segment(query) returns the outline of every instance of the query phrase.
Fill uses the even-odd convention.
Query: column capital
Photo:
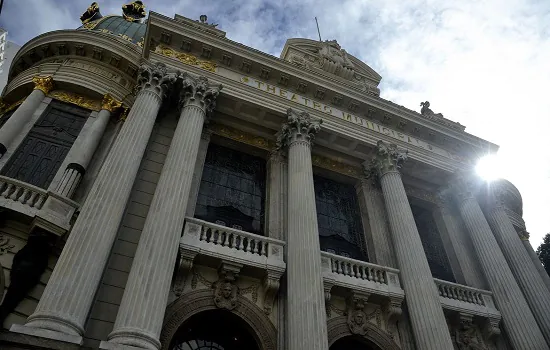
[[[529,241],[530,236],[529,232],[528,232],[524,230],[519,232],[518,231],[518,235],[522,241]]]
[[[396,144],[391,143],[387,143],[381,140],[378,140],[376,148],[376,153],[370,164],[370,168],[366,171],[372,176],[372,169],[374,169],[379,177],[389,172],[397,172],[401,169],[403,162],[407,159],[408,155],[408,151],[403,149],[399,149]]]
[[[277,137],[277,148],[279,149],[290,146],[292,143],[301,141],[311,145],[312,142],[315,136],[321,129],[322,119],[312,118],[306,111],[299,112],[291,108],[287,109],[287,121],[283,123],[282,128]]]
[[[165,97],[169,88],[173,85],[177,78],[176,73],[168,73],[166,65],[162,63],[156,63],[152,64],[147,62],[141,65],[139,69],[137,83],[135,90],[136,92],[148,90],[156,94],[161,100]]]
[[[53,77],[51,76],[46,76],[42,77],[40,76],[34,76],[32,80],[34,84],[34,90],[39,90],[43,92],[46,95],[53,89],[54,85]]]
[[[108,93],[104,95],[101,106],[101,109],[109,111],[110,113],[114,113],[117,110],[122,107],[122,102],[117,100]]]
[[[196,77],[187,73],[183,73],[179,78],[182,82],[182,86],[180,92],[179,107],[180,109],[189,104],[194,103],[196,104],[205,111],[206,116],[211,115],[216,105],[216,100],[223,87],[222,85],[212,86],[207,78],[203,76]]]

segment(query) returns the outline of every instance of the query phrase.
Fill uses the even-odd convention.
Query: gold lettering
[[[293,94],[291,98],[292,101],[297,102],[298,102],[298,99],[296,94]]]
[[[261,89],[261,85],[265,85],[263,82],[257,81],[256,82],[258,86],[258,89]]]
[[[355,117],[355,123],[358,124],[363,125],[363,119],[356,116]]]
[[[321,105],[318,103],[314,101],[312,102],[313,104],[313,108],[315,108],[321,110]]]
[[[350,121],[351,121],[351,115],[348,113],[346,113],[342,111],[343,119]]]
[[[267,85],[266,91],[268,92],[272,92],[270,93],[276,94],[276,89],[275,87],[268,84]]]
[[[302,96],[301,97],[304,101],[304,103],[307,107],[308,105],[309,99],[306,98]]]
[[[287,98],[286,94],[287,92],[286,90],[282,89],[280,89],[279,94],[282,98],[283,97]]]
[[[328,114],[331,114],[332,116],[332,108],[331,110],[330,106],[325,105],[324,108],[324,112]]]

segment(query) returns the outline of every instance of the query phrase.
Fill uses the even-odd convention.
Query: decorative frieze
[[[48,94],[48,97],[67,103],[73,104],[81,107],[95,111],[98,111],[102,109],[102,100],[95,100],[85,96],[76,93],[60,90],[55,90]]]
[[[155,52],[164,56],[173,58],[187,65],[195,66],[208,71],[215,72],[218,65],[214,62],[203,60],[201,60],[194,56],[190,54],[182,53],[184,52],[179,52],[171,48],[164,45],[158,45],[155,50]]]

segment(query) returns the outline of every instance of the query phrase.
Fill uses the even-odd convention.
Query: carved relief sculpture
[[[472,323],[471,319],[461,319],[459,326],[455,329],[454,336],[456,344],[459,350],[485,350],[488,348],[482,344],[478,336],[476,328]]]
[[[239,288],[236,284],[236,280],[238,276],[238,273],[241,267],[236,264],[224,262],[220,268],[219,273],[219,279],[212,286],[214,289],[214,302],[217,307],[232,310],[237,306],[237,297],[239,293]]]
[[[281,131],[278,135],[277,140],[277,148],[280,149],[289,146],[292,142],[299,141],[305,141],[311,144],[315,136],[321,129],[322,120],[320,119],[311,118],[307,112],[299,112],[290,108],[287,111],[287,123],[283,124]]]
[[[82,24],[86,24],[92,21],[102,18],[102,16],[100,12],[99,6],[97,2],[93,2],[81,16],[80,19],[82,23]]]
[[[347,322],[351,333],[363,336],[366,335],[368,327],[367,326],[368,321],[367,316],[364,310],[368,295],[359,295],[361,296],[355,295],[350,296],[348,300],[348,310],[347,315],[348,317]]]
[[[145,6],[142,1],[138,0],[122,6],[123,14],[124,19],[125,19],[130,22],[141,22],[141,19],[145,17],[146,15],[145,10]]]
[[[327,41],[323,42],[319,52],[321,60],[321,68],[326,71],[342,77],[346,79],[351,79],[354,75],[354,66],[348,56],[346,51],[342,49],[336,40]]]

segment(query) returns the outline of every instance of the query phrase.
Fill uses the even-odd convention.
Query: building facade
[[[332,41],[323,42],[300,38],[288,39],[279,59],[226,38],[226,33],[207,21],[206,15],[195,21],[176,14],[173,19],[151,11],[147,18],[142,1],[123,5],[121,15],[102,16],[95,2],[82,14],[82,28],[44,33],[25,44],[13,60],[1,103],[0,155],[0,285],[2,330],[0,340],[1,349],[102,349],[247,350],[548,349],[550,340],[550,281],[531,247],[522,217],[522,197],[512,184],[502,179],[487,186],[472,173],[475,162],[483,155],[499,147],[465,132],[465,127],[433,112],[425,101],[419,113],[380,98],[380,75]]]

